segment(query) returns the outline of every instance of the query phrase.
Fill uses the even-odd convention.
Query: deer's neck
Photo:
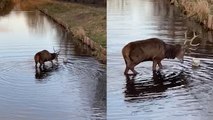
[[[55,59],[55,57],[54,53],[51,53],[51,60]]]
[[[176,57],[177,53],[177,52],[174,45],[172,45],[166,44],[165,47],[165,58],[172,59],[174,59]]]

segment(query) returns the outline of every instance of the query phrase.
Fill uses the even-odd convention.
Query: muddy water
[[[63,120],[74,119],[78,120],[93,119],[105,119],[106,106],[105,99],[106,99],[105,86],[106,79],[105,68],[98,61],[91,57],[88,49],[75,41],[68,35],[57,25],[40,13],[34,11],[30,12],[24,11],[13,11],[4,16],[0,16],[0,85],[0,119],[9,120],[15,119],[16,120]],[[51,68],[51,64],[47,62],[45,71],[36,71],[34,67],[34,62],[33,58],[35,53],[41,50],[45,49],[53,52],[53,46],[56,50],[60,50],[59,61],[59,66],[55,63],[53,68]],[[65,64],[63,59],[67,59]]]
[[[213,46],[212,33],[204,30],[198,25],[190,21],[187,21],[183,15],[175,8],[171,6],[164,0],[159,1],[155,0],[108,0],[108,44],[108,50],[107,85],[107,115],[109,120],[165,120],[176,119],[211,120],[213,117],[213,58]],[[184,33],[186,30],[195,31],[200,35],[194,42],[200,43],[199,47],[188,49],[185,57],[184,64],[179,63],[178,60],[163,60],[162,63],[165,67],[158,72],[154,73],[151,71],[152,62],[144,62],[137,66],[136,70],[140,73],[136,76],[124,76],[123,73],[125,68],[125,64],[121,54],[121,50],[123,46],[132,41],[154,37],[160,38],[167,43],[172,44],[177,44],[175,43],[183,44],[184,40]],[[201,62],[199,67],[192,67],[192,57],[200,58]]]

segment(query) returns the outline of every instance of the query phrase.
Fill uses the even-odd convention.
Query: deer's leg
[[[129,70],[131,70],[135,76],[137,74],[139,73],[135,70],[134,71],[134,67],[139,63],[134,62],[136,61],[131,61],[127,59],[124,59],[126,64],[126,69],[125,67],[124,75],[127,75]]]
[[[39,69],[40,67],[40,70],[43,64],[43,69],[45,69],[44,66],[45,66],[43,61],[38,62],[40,63]]]
[[[138,64],[132,63],[131,63],[129,67],[129,69],[134,73],[132,74],[136,74],[135,75],[139,73],[133,68]]]
[[[126,65],[126,69],[125,67],[124,75],[127,75],[129,70],[129,62],[125,59],[124,58]]]
[[[159,67],[159,69],[162,69],[163,67],[161,63],[161,61],[160,59],[157,63]]]
[[[39,62],[35,62],[35,68],[37,68],[37,63]]]
[[[153,65],[152,70],[155,71],[156,71],[157,61],[155,60],[153,60]]]
[[[53,61],[51,59],[52,67],[53,69]]]
[[[45,69],[45,62],[43,62],[43,69]]]
[[[40,63],[39,67],[41,70],[42,64],[42,63]]]
[[[130,67],[126,66],[124,73],[126,76],[128,74],[129,68]]]

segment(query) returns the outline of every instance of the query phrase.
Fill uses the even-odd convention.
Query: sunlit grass
[[[55,17],[59,21],[63,22],[64,23],[73,31],[79,30],[80,27],[82,29],[76,33],[82,33],[83,30],[85,34],[85,35],[89,37],[93,40],[100,44],[104,47],[106,47],[106,9],[103,7],[97,7],[86,5],[75,3],[63,2],[54,1],[50,2],[46,3],[48,4],[43,4],[39,6],[37,6],[41,9],[48,11],[48,15],[49,14]]]

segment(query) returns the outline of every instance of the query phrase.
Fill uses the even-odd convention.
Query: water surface
[[[191,21],[188,21],[174,6],[170,6],[167,0],[163,0],[159,1],[155,0],[108,0],[108,9],[107,14],[108,18],[107,25],[108,36],[107,49],[108,55],[107,59],[108,63],[107,72],[107,116],[108,120],[166,120],[175,119],[211,120],[213,117],[213,80],[212,82],[213,74],[213,47],[212,32],[207,32],[199,25]],[[196,50],[190,50],[188,49],[185,57],[184,64],[179,63],[178,60],[168,60],[166,59],[162,61],[164,68],[160,71],[156,73],[152,73],[152,62],[143,62],[135,68],[140,73],[136,76],[124,76],[123,73],[125,68],[125,64],[121,52],[123,46],[132,41],[155,37],[162,39],[165,42],[171,44],[184,44],[184,34],[186,30],[195,31],[200,35],[194,42],[200,43],[200,46],[196,47]],[[199,67],[192,67],[191,61],[193,57],[201,58],[201,63]]]
[[[55,120],[63,120],[74,119],[78,120],[93,119],[105,119],[106,111],[106,92],[105,85],[106,79],[105,68],[94,58],[90,56],[89,49],[71,38],[66,32],[53,22],[39,12],[35,11],[12,11],[8,14],[0,17],[0,86],[0,119],[9,120],[48,120],[46,119]],[[47,70],[43,71],[43,72],[35,70],[33,57],[35,53],[44,49],[53,52],[53,46],[56,50],[60,50],[59,61],[59,66],[55,64],[53,68],[51,68],[51,63],[47,61],[46,66]],[[69,60],[64,64],[63,59]]]

